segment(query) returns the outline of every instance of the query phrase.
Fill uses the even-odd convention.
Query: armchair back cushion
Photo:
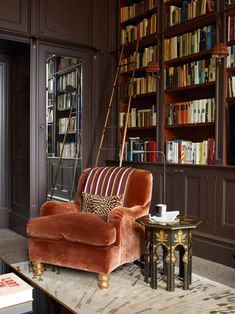
[[[152,180],[151,176],[144,175],[147,171],[143,170],[125,167],[97,167],[95,168],[85,169],[81,174],[79,182],[77,191],[77,195],[78,199],[82,200],[82,192],[88,193],[94,195],[112,196],[117,195],[123,195],[123,205],[126,207],[132,207],[136,205],[145,205],[150,202],[151,198],[152,186]]]

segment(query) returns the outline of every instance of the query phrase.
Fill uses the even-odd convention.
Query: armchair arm
[[[148,202],[148,203],[142,206],[134,206],[130,208],[124,207],[119,206],[112,210],[108,217],[108,222],[113,224],[116,228],[117,235],[116,242],[117,245],[122,245],[124,241],[124,243],[129,242],[130,239],[133,239],[133,241],[143,236],[143,227],[139,225],[136,221],[136,219],[148,214],[150,202]]]
[[[51,201],[47,201],[41,206],[40,211],[40,216],[54,215],[59,214],[64,214],[80,212],[81,210],[81,206],[80,202],[71,202],[65,203],[67,202]]]

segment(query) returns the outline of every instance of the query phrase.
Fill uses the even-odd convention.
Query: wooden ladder
[[[122,65],[122,60],[125,49],[125,43],[122,47],[116,72],[112,90],[106,115],[104,126],[102,132],[101,138],[97,155],[95,165],[96,168],[98,166],[101,150],[112,150],[112,148],[107,148],[103,147],[104,140],[107,129],[113,128],[115,127],[108,127],[108,125],[111,109],[112,108],[114,95],[117,88],[118,87],[123,86],[118,84],[118,78],[122,67],[131,64],[133,64],[131,72],[131,77],[128,83],[129,86],[131,91],[129,96],[128,97],[128,102],[126,116],[121,148],[119,160],[119,167],[121,167],[122,166],[124,151],[126,136],[127,132],[128,120],[130,112],[132,97],[133,99],[133,84],[135,76],[136,67],[137,61],[137,54],[139,46],[139,39],[136,40],[135,55],[134,62],[130,62],[123,64]]]

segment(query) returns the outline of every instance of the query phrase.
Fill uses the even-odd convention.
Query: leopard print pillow
[[[118,206],[122,206],[123,204],[123,195],[113,196],[92,195],[88,193],[84,192],[82,192],[82,200],[83,198],[82,207],[82,211],[94,213],[100,215],[106,219],[107,219],[108,216],[112,209]]]

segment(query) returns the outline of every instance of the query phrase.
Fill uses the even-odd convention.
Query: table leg
[[[149,248],[150,244],[149,241],[146,241],[145,245],[144,260],[144,280],[147,284],[148,282],[148,280],[150,272],[150,267],[149,256],[150,246]]]
[[[183,284],[183,288],[184,290],[188,290],[189,288],[189,256],[188,247],[186,247],[185,250],[184,257],[183,255],[184,269],[184,273]]]
[[[157,289],[157,260],[156,245],[151,244],[150,260],[150,264],[151,270],[150,269],[151,275],[151,282],[150,284],[152,289]]]
[[[168,254],[166,258],[167,268],[167,291],[174,291],[175,287],[175,264],[176,258],[174,253],[174,249],[173,247],[169,247],[168,250]]]

